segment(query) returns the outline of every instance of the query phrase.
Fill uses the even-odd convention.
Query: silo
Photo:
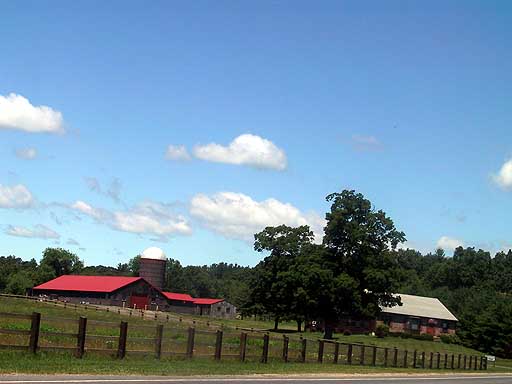
[[[158,289],[162,290],[165,282],[166,260],[166,256],[163,251],[159,248],[155,247],[152,247],[145,249],[141,256],[140,263],[139,276],[143,278]]]

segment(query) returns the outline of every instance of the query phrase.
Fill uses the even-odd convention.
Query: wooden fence
[[[412,351],[319,339],[296,338],[285,335],[280,337],[266,333],[220,329],[214,330],[160,323],[152,325],[130,324],[124,320],[119,323],[95,320],[89,320],[85,317],[70,319],[47,317],[42,318],[40,313],[35,312],[31,315],[7,313],[0,313],[0,349],[24,350],[34,354],[40,351],[68,351],[81,359],[85,354],[94,353],[111,355],[121,359],[128,355],[154,355],[157,359],[168,356],[180,356],[187,359],[204,357],[217,360],[234,359],[242,361],[258,361],[265,364],[269,361],[330,363],[354,365],[432,369],[487,370],[487,359],[483,356]]]

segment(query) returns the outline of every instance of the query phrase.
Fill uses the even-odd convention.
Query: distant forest
[[[182,266],[178,260],[168,259],[165,290],[190,294],[197,297],[221,297],[240,308],[243,314],[268,316],[276,321],[295,320],[300,328],[302,322],[319,318],[329,319],[345,314],[372,317],[379,311],[377,303],[395,305],[393,292],[439,298],[459,319],[457,335],[452,341],[489,353],[508,358],[512,358],[512,251],[496,253],[493,257],[488,251],[458,247],[450,258],[440,249],[424,255],[412,249],[397,249],[397,244],[405,241],[405,235],[395,230],[393,223],[382,211],[376,211],[368,200],[351,190],[328,196],[328,200],[333,202],[325,230],[324,245],[312,244],[313,236],[308,227],[269,227],[255,236],[255,250],[268,254],[256,267],[245,267],[234,264],[221,263],[201,266]],[[34,260],[27,261],[15,256],[0,256],[0,292],[24,294],[28,288],[64,274],[137,276],[140,257],[136,256],[127,263],[115,266],[84,266],[78,256],[61,248],[46,248],[39,263]]]

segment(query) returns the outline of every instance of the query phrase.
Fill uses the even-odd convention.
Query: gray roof
[[[445,320],[459,321],[444,305],[443,305],[439,299],[435,298],[418,296],[403,294],[397,294],[401,299],[403,306],[385,307],[381,307],[383,313],[387,313],[421,317]]]

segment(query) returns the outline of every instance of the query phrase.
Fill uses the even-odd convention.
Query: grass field
[[[212,321],[209,328],[204,317],[182,316],[182,323],[174,316],[164,323],[163,359],[159,361],[154,358],[154,341],[157,321],[110,312],[71,306],[64,308],[47,303],[0,296],[0,312],[29,314],[35,311],[41,313],[41,330],[40,345],[43,351],[34,356],[24,352],[0,351],[0,372],[92,373],[175,374],[185,375],[190,374],[278,373],[291,372],[305,373],[326,372],[376,372],[383,367],[360,366],[361,348],[358,344],[366,344],[366,363],[372,351],[371,346],[379,347],[376,357],[377,366],[384,362],[384,348],[396,348],[400,350],[398,360],[402,363],[405,357],[412,366],[412,351],[418,350],[418,360],[424,351],[427,359],[430,353],[452,354],[481,355],[479,352],[457,345],[390,337],[380,339],[369,335],[336,335],[339,342],[354,344],[352,365],[334,364],[334,344],[325,344],[324,364],[310,364],[317,361],[319,333],[305,333],[301,335],[308,339],[307,364],[297,363],[301,348],[299,334],[292,332],[294,324],[286,324],[285,333],[290,339],[289,349],[290,363],[285,365],[282,361],[283,336],[278,333],[270,333],[269,364],[259,364],[263,343],[263,334],[256,332],[248,332],[247,349],[247,362],[239,362],[240,328],[268,329],[272,324],[255,320]],[[76,339],[77,323],[78,316],[88,317],[88,335],[86,342],[88,351],[84,359],[75,359],[71,353],[46,352],[50,348],[59,347],[76,348]],[[119,333],[119,323],[122,319],[129,322],[128,354],[125,360],[106,358],[105,354],[115,356]],[[27,331],[30,327],[30,320],[0,317],[0,329]],[[184,359],[187,340],[187,329],[195,319],[196,336],[193,361]],[[216,329],[222,324],[224,328],[222,364],[213,360]],[[0,344],[28,345],[28,335],[0,334]],[[512,361],[499,360],[491,371],[512,371]],[[339,352],[339,362],[346,362],[348,350],[346,345],[341,345]],[[389,371],[411,371],[405,368],[384,368]],[[95,354],[94,349],[103,350],[103,355]],[[409,354],[405,355],[403,350],[408,350]]]

